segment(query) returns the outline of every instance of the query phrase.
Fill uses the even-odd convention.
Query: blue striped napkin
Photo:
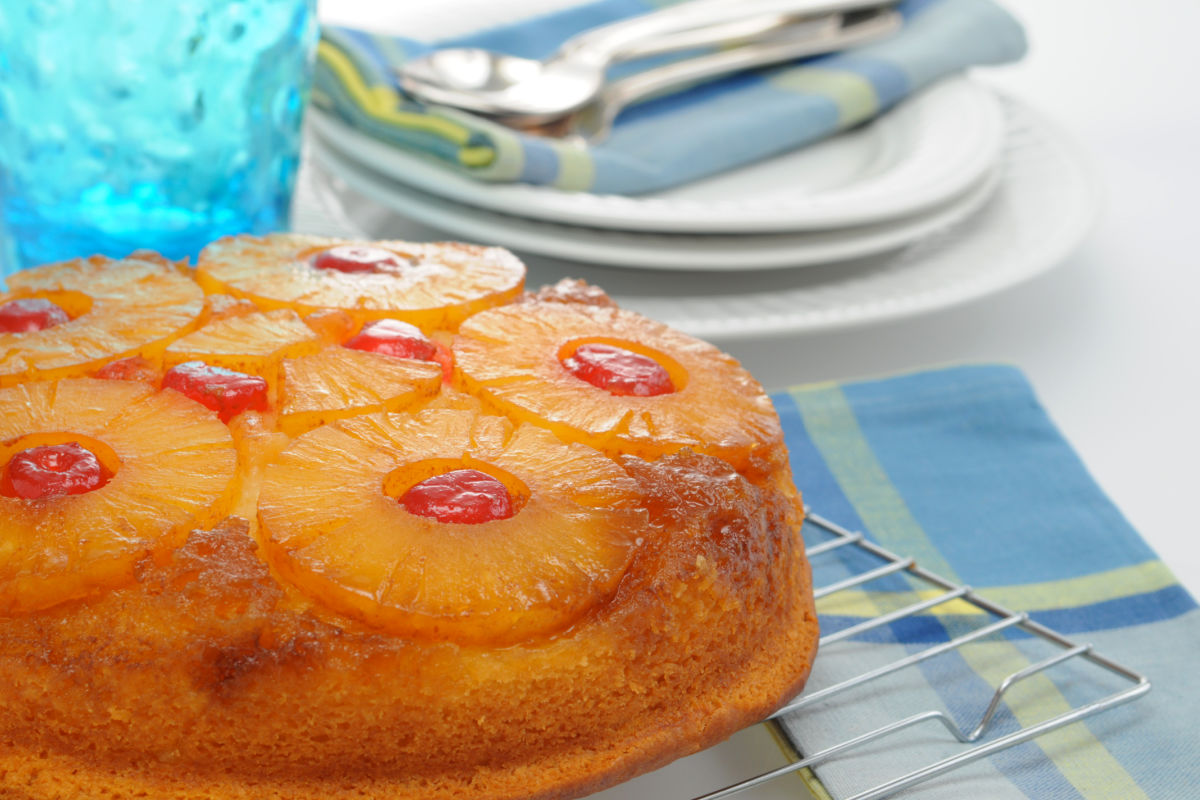
[[[397,92],[394,70],[406,60],[442,46],[474,46],[535,58],[547,56],[567,37],[591,27],[654,10],[663,0],[600,0],[592,3],[460,38],[431,43],[326,26],[319,47],[312,98],[315,106],[370,135],[483,181],[524,182],[598,193],[638,194],[682,184],[794,149],[866,121],[938,79],[977,65],[1006,63],[1020,58],[1026,50],[1023,29],[1007,12],[989,0],[906,0],[899,5],[906,19],[904,29],[892,38],[849,51],[734,77],[640,104],[622,115],[609,140],[590,148],[511,131],[465,112],[413,102]]]
[[[797,484],[812,509],[954,581],[970,584],[981,595],[1041,622],[1150,678],[1154,687],[1148,695],[962,769],[903,795],[923,800],[1109,798],[1114,800],[1195,798],[1200,784],[1200,697],[1195,676],[1200,665],[1200,613],[1195,602],[1105,496],[1046,415],[1020,371],[1004,366],[963,366],[867,382],[802,388],[774,396],[788,439]],[[806,752],[813,752],[882,724],[931,708],[945,708],[965,731],[974,727],[999,681],[1008,673],[1058,651],[1043,641],[1022,634],[992,637],[969,649],[938,657],[875,685],[854,705],[800,712],[785,724]],[[925,614],[827,647],[817,658],[809,690],[837,682],[981,626],[981,612],[958,600]],[[833,797],[846,797],[957,751],[941,726],[928,725],[872,746],[869,757],[835,762],[817,772]],[[1055,670],[1018,686],[997,717],[998,730],[1005,733],[1130,686],[1093,667]],[[818,601],[825,633],[925,597],[906,582],[892,577]]]

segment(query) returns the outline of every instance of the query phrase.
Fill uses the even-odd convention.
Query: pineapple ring
[[[275,234],[263,237],[225,238],[206,247],[200,255],[196,278],[208,293],[226,293],[250,300],[265,309],[290,308],[304,316],[319,309],[341,309],[353,315],[359,324],[386,318],[402,319],[426,331],[442,328],[454,329],[467,317],[482,310],[511,301],[523,290],[525,266],[507,250],[452,243],[419,244],[394,241],[374,242],[369,245],[395,253],[405,265],[397,271],[350,273],[315,268],[311,262],[314,256],[333,247],[356,244],[350,241],[292,234]]]
[[[44,298],[64,308],[71,320],[40,331],[23,333],[0,333],[0,387],[12,386],[27,380],[52,380],[85,375],[112,361],[136,355],[157,358],[170,341],[186,332],[195,324],[204,306],[202,289],[174,264],[154,254],[137,253],[119,262],[100,256],[58,263],[20,272],[7,278],[11,292],[0,294],[0,305],[16,299]]]
[[[0,495],[0,615],[35,611],[134,582],[139,563],[146,557],[161,555],[180,544],[189,529],[214,522],[227,513],[228,493],[237,461],[229,430],[204,408],[172,391],[158,392],[144,383],[83,378],[31,383],[0,391],[0,464],[6,464],[15,453],[32,446],[77,441],[93,452],[112,474],[107,483],[86,493],[28,500]]]
[[[782,430],[770,399],[756,381],[736,361],[713,346],[630,311],[614,308],[534,301],[488,310],[464,322],[453,345],[457,383],[512,419],[545,427],[565,441],[580,442],[613,455],[633,454],[650,460],[686,447],[722,459],[745,471],[758,454],[776,452],[782,445]],[[654,359],[666,370],[676,390],[652,396],[616,396],[570,373],[562,360],[587,343],[611,344]]]
[[[284,360],[281,367],[278,403],[280,429],[290,436],[297,436],[320,425],[347,417],[382,411],[397,411],[436,396],[442,382],[442,368],[436,363],[399,358],[335,346],[311,355]]]
[[[165,349],[163,364],[165,369],[197,359],[211,365],[263,377],[274,384],[281,360],[318,352],[324,345],[319,335],[306,326],[296,314],[288,309],[268,312],[253,312],[241,315],[218,318],[173,342]]]
[[[332,609],[399,636],[477,644],[506,644],[562,630],[612,597],[648,523],[637,484],[611,459],[585,446],[563,444],[544,430],[467,410],[426,409],[414,414],[380,414],[358,417],[322,427],[300,437],[268,468],[258,502],[266,557],[279,574],[309,596]],[[408,512],[395,496],[410,484],[461,467],[480,469],[508,486],[518,510],[512,517],[475,524],[445,523]]]

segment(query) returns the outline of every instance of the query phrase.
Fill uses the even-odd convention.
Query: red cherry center
[[[0,306],[0,332],[19,333],[40,331],[69,321],[69,316],[62,308],[50,301],[40,298],[30,298],[11,301]]]
[[[266,411],[268,407],[268,385],[263,378],[209,365],[199,361],[193,361],[178,365],[167,372],[163,380],[163,388],[173,388],[217,413],[223,423],[246,410]]]
[[[368,324],[357,334],[345,343],[345,347],[397,357],[429,361],[434,360],[437,349],[436,344],[414,325],[394,319],[385,319]]]
[[[401,260],[396,254],[380,248],[355,245],[347,245],[335,247],[317,254],[312,261],[313,266],[319,269],[329,269],[347,273],[394,271],[402,268]]]
[[[81,494],[102,487],[112,476],[102,465],[94,453],[74,441],[65,444],[37,446],[19,452],[11,458],[0,478],[0,495],[24,499],[39,499],[56,496]]]
[[[652,358],[617,346],[591,342],[578,347],[572,355],[562,361],[564,367],[572,374],[596,387],[618,396],[653,396],[675,392],[675,387],[666,369]]]
[[[506,486],[495,477],[474,469],[459,469],[429,478],[413,486],[401,496],[400,501],[410,513],[435,519],[441,522],[475,524],[512,517],[514,513],[512,498]]]

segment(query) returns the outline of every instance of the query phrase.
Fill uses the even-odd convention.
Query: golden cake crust
[[[259,486],[286,449],[287,435],[272,431],[273,416],[249,414],[230,423],[240,462],[223,522],[194,529],[173,551],[144,556],[127,583],[34,612],[0,616],[0,796],[31,800],[151,797],[183,800],[379,798],[383,800],[565,798],[587,795],[719,741],[767,715],[801,689],[816,651],[817,624],[799,526],[798,497],[791,486],[781,439],[767,443],[742,467],[686,447],[662,454],[609,452],[645,525],[617,580],[571,616],[566,627],[466,634],[421,628],[402,636],[368,616],[349,614],[280,572],[254,512]],[[456,385],[427,403],[429,419],[494,413]],[[595,291],[574,286],[522,302],[608,306]],[[409,423],[420,411],[406,409],[377,418]],[[358,421],[334,421],[317,429],[363,430]]]

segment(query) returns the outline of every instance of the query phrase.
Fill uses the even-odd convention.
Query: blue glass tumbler
[[[172,258],[192,257],[208,242],[226,234],[286,229],[299,154],[300,124],[307,96],[317,32],[314,0],[24,0],[0,3],[0,235],[0,276],[15,269],[96,253],[119,257],[137,249],[152,249]]]

